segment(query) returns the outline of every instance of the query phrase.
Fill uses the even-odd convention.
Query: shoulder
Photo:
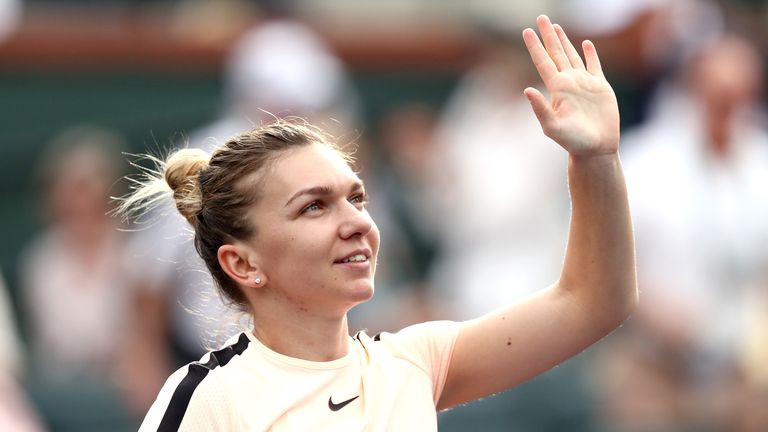
[[[390,355],[414,363],[421,368],[429,368],[431,363],[438,362],[440,357],[450,356],[459,330],[460,323],[452,321],[431,321],[408,326],[395,333],[383,332],[376,335],[372,338],[363,332],[358,333],[356,337],[368,350],[375,349],[386,350]]]
[[[422,342],[425,340],[431,340],[455,337],[461,323],[453,321],[443,320],[441,321],[430,321],[417,324],[411,325],[402,329],[398,332],[394,334],[400,339],[406,342]]]
[[[219,427],[236,417],[231,414],[235,406],[230,399],[230,393],[220,375],[224,373],[238,373],[233,360],[248,348],[250,341],[244,333],[240,333],[219,350],[209,352],[198,361],[187,364],[172,374],[165,383],[144,421],[141,430],[178,430],[181,426],[185,430],[208,430]]]
[[[422,376],[430,383],[433,401],[437,404],[445,383],[455,344],[459,331],[460,323],[451,321],[431,321],[407,327],[396,333],[382,333],[370,338],[363,333],[358,333],[357,338],[375,361],[384,362],[388,361],[375,359],[393,359],[391,365],[410,370],[405,376],[415,386]]]

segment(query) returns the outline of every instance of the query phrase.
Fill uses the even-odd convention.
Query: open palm
[[[537,24],[544,44],[532,29],[526,29],[523,33],[524,40],[533,61],[547,89],[550,99],[534,88],[524,89],[545,134],[554,140],[574,156],[585,156],[615,153],[618,149],[619,139],[619,113],[615,94],[603,74],[599,59],[594,45],[588,41],[583,42],[584,62],[560,26],[552,24],[547,16],[542,15],[537,18]]]

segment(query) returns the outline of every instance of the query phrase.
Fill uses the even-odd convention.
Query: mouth
[[[366,249],[361,249],[353,252],[340,259],[334,261],[334,264],[363,263],[367,263],[371,256],[370,250]]]

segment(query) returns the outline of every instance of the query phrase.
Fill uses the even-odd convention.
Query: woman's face
[[[267,278],[266,289],[294,304],[301,310],[323,315],[336,316],[373,295],[373,281],[380,238],[378,229],[365,208],[366,195],[361,181],[336,151],[322,144],[314,144],[286,151],[265,173],[263,180],[263,196],[248,215],[258,230],[252,244],[257,253],[260,270]]]

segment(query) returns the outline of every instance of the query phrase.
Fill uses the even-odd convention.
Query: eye
[[[318,201],[314,201],[312,202],[302,209],[300,213],[302,214],[314,212],[321,210],[321,203]]]
[[[349,198],[349,202],[355,204],[360,204],[358,205],[363,206],[368,202],[367,197],[367,196],[364,192],[360,192],[353,195]]]

